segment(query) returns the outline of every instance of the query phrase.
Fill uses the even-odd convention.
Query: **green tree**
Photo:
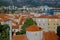
[[[22,28],[23,33],[26,33],[26,29],[27,27],[35,24],[36,25],[38,24],[34,21],[33,20],[32,18],[28,18],[24,24],[23,24],[21,28]]]
[[[0,40],[9,40],[10,37],[9,36],[10,32],[9,34],[10,27],[9,29],[9,25],[5,24],[4,25],[0,24]]]
[[[20,31],[16,32],[16,35],[21,35],[26,34],[26,30],[25,30],[28,26],[36,24],[34,25],[38,25],[37,24],[35,21],[34,22],[32,18],[28,18],[24,24],[23,24],[21,28],[23,29],[19,32]]]

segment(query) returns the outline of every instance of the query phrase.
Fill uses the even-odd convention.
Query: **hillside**
[[[6,6],[13,5],[20,7],[25,6],[23,5],[34,7],[42,5],[55,6],[60,7],[60,0],[0,0],[0,6],[4,6],[2,5]]]

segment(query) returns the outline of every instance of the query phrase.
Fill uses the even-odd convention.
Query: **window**
[[[55,24],[54,23],[54,25],[55,25]]]
[[[58,23],[57,24],[58,26]]]
[[[49,23],[48,24],[49,26]]]

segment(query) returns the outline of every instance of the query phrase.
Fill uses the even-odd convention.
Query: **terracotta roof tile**
[[[12,28],[15,29],[19,29],[19,25],[17,23],[16,25],[12,25]]]
[[[20,21],[20,25],[24,24],[22,23],[25,22],[26,18],[26,16],[22,16],[21,20]]]
[[[58,40],[58,36],[53,32],[45,32],[43,36],[43,39],[46,40]]]
[[[15,15],[15,18],[18,19],[20,18],[20,15],[16,16],[18,15]]]
[[[43,33],[43,40],[58,40],[58,36],[53,32],[47,32]],[[27,40],[27,39],[26,35],[15,35],[17,36],[13,36],[12,40]]]
[[[27,40],[26,35],[17,35],[12,37],[14,38],[11,40]]]
[[[38,31],[42,31],[42,28],[37,26],[38,25],[32,25],[28,27],[27,26],[26,31],[32,31],[30,32]]]
[[[12,20],[12,28],[15,29],[19,29],[19,25],[16,21]]]
[[[10,20],[7,15],[4,14],[0,14],[0,22],[4,22]]]
[[[60,18],[59,16],[55,15],[41,15],[37,17],[34,18],[58,18],[56,19]]]

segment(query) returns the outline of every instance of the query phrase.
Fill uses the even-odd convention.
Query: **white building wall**
[[[49,31],[47,29],[48,19],[46,18],[36,18],[36,22],[38,26],[44,29],[44,31]]]
[[[12,31],[17,32],[20,30],[18,29],[12,29]]]

